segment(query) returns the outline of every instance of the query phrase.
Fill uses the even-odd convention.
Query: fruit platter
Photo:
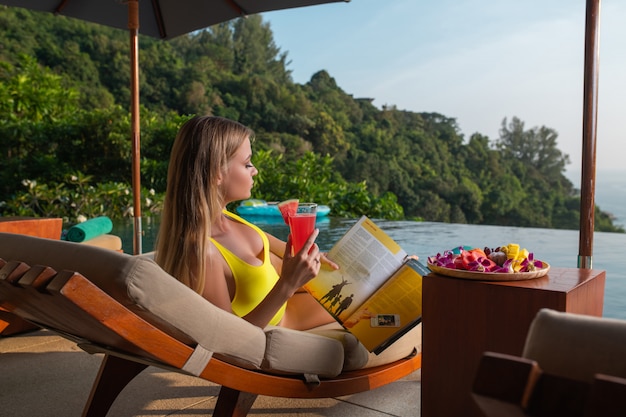
[[[488,281],[509,281],[533,279],[546,276],[551,266],[546,262],[534,258],[534,254],[514,243],[495,247],[476,248],[469,246],[460,246],[451,250],[447,250],[434,256],[429,256],[427,261],[429,269],[433,272],[442,275],[458,278]]]

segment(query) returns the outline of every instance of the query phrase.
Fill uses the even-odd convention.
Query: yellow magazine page
[[[405,333],[421,321],[422,309],[422,277],[430,272],[425,266],[415,260],[410,260],[374,294],[353,314],[343,322],[343,326],[356,336],[369,351],[379,353]]]
[[[372,221],[364,215],[333,247],[328,253],[328,257],[340,266],[340,270],[333,270],[324,264],[317,276],[305,285],[306,290],[310,293],[341,323],[348,317],[380,287],[404,263],[406,256],[406,252]]]

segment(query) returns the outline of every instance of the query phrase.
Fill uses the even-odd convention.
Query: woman
[[[174,143],[169,164],[167,189],[159,234],[156,245],[156,260],[162,268],[217,306],[240,316],[251,323],[261,327],[271,324],[302,330],[333,322],[333,318],[307,293],[300,288],[319,273],[321,260],[338,269],[336,264],[327,260],[314,242],[320,230],[315,230],[299,253],[291,256],[291,238],[285,243],[225,209],[229,202],[250,198],[253,178],[259,171],[251,164],[253,131],[238,123],[224,118],[204,116],[191,119],[182,126]]]

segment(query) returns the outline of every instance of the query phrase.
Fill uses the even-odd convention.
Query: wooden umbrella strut
[[[580,220],[578,268],[592,268],[595,198],[597,115],[598,89],[600,0],[587,0],[585,30],[585,47],[583,109],[583,123],[581,185]]]
[[[133,199],[133,218],[134,222],[133,243],[133,253],[136,255],[142,253],[142,232],[141,205],[141,188],[140,165],[140,121],[139,98],[139,73],[138,50],[139,9],[138,0],[128,0],[128,25],[130,36],[131,88],[131,131],[132,153],[132,177]]]

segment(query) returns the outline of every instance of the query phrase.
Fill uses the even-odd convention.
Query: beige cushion
[[[268,372],[314,374],[320,377],[333,377],[339,374],[342,370],[344,359],[343,347],[340,341],[327,337],[320,336],[312,333],[272,326],[268,326],[266,330],[267,339],[265,355],[262,368]]]
[[[122,304],[165,332],[190,345],[200,344],[206,350],[239,365],[254,369],[272,370],[273,365],[278,372],[316,373],[327,376],[337,375],[341,369],[336,362],[343,363],[343,349],[337,341],[321,336],[307,334],[303,332],[290,332],[283,338],[294,344],[285,343],[282,349],[270,349],[271,358],[265,361],[266,349],[266,336],[263,330],[230,313],[218,308],[165,272],[150,257],[132,256],[93,246],[13,234],[0,234],[0,258],[7,260],[19,260],[31,265],[48,265],[59,271],[65,269],[79,272]],[[290,352],[282,367],[280,352]],[[292,355],[296,348],[300,350],[301,355]]]
[[[217,354],[231,362],[250,368],[260,369],[265,351],[265,335],[261,329],[236,316],[216,307],[198,294],[163,271],[154,261],[139,257],[130,257],[139,267],[128,277],[126,282],[129,298],[139,307],[152,315],[157,320],[175,328],[189,337],[192,341],[200,344],[206,349]]]
[[[536,361],[544,372],[583,381],[592,381],[594,374],[601,373],[619,377],[626,378],[626,321],[614,319],[559,312],[547,309],[541,309],[530,326],[522,356]]]
[[[31,265],[48,265],[58,271],[65,269],[79,272],[127,308],[170,335],[190,345],[200,342],[207,350],[234,358],[238,364],[252,368],[260,368],[265,350],[265,336],[262,330],[216,307],[169,275],[150,259],[142,257],[136,257],[102,248],[70,242],[34,238],[26,236],[0,234],[0,257],[6,260],[19,260]]]
[[[378,355],[368,352],[366,348],[350,333],[342,327],[339,323],[335,322],[306,331],[310,332],[339,340],[342,344],[344,349],[344,359],[343,370],[353,370],[378,366],[390,363],[404,358],[410,355],[421,352],[422,326],[423,325],[419,324],[404,335]]]
[[[118,251],[122,250],[122,241],[120,237],[115,235],[109,234],[104,234],[85,241],[81,242],[81,244],[99,247]]]
[[[306,331],[311,333],[320,335],[337,340],[341,343],[344,353],[342,368],[347,371],[364,368],[367,364],[369,353],[365,347],[360,343],[356,337],[346,330],[337,322],[335,322]]]
[[[370,367],[383,365],[406,357],[412,354],[421,353],[422,339],[422,325],[421,323],[409,331],[378,355],[370,353],[365,368]]]
[[[421,326],[410,332],[378,356],[368,353],[355,338],[336,323],[306,332],[294,331],[289,329],[268,327],[265,331],[228,312],[218,308],[162,270],[149,256],[132,256],[97,247],[70,242],[36,238],[20,235],[0,233],[0,258],[7,260],[19,260],[31,265],[48,265],[59,271],[65,269],[79,272],[127,308],[170,335],[192,346],[199,343],[205,351],[233,363],[252,369],[262,369],[270,372],[316,374],[322,377],[332,377],[343,371],[384,364],[406,357],[421,345]]]
[[[378,355],[369,352],[351,333],[346,330],[336,321],[307,331],[306,332],[328,337],[339,341],[343,347],[343,361],[342,370],[347,371],[383,365],[402,359],[412,354],[421,353],[422,325],[418,325]],[[266,355],[271,354],[273,358],[285,355],[291,355],[302,356],[299,348],[291,344],[286,344],[284,338],[280,344],[276,343],[278,339],[274,338],[272,346],[268,346]],[[154,251],[139,256],[154,259]],[[331,357],[336,360],[341,358],[335,355]],[[274,349],[281,349],[280,353],[275,353]],[[270,331],[276,327],[268,326]],[[337,365],[329,364],[330,368]],[[271,361],[267,363],[275,363]]]
[[[328,367],[327,372],[320,372],[320,377],[328,376],[328,370],[336,369],[337,364],[343,356],[342,370],[347,371],[383,365],[402,359],[412,354],[421,352],[422,325],[418,325],[378,355],[369,352],[351,333],[346,330],[336,321],[307,331],[306,332],[334,339],[340,342],[343,347],[343,355],[325,353]],[[279,338],[275,330],[280,328],[268,326],[267,331],[272,332],[271,344],[266,347],[266,358],[271,358],[265,362],[265,370],[272,366],[276,372],[290,372],[287,364],[292,363],[291,359],[285,357],[285,366],[281,369],[275,358],[292,355],[301,360],[303,356],[299,340],[295,339],[290,344],[287,337]],[[316,360],[321,360],[320,356],[322,351],[319,347],[314,347],[313,352],[317,349]],[[139,256],[154,259],[154,252],[149,252]],[[334,349],[329,346],[325,346],[329,349]]]

